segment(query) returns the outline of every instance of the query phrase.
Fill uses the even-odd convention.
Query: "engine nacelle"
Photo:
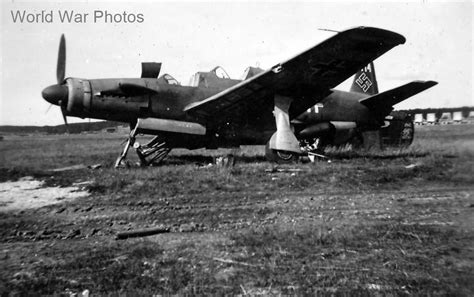
[[[309,126],[299,132],[299,137],[304,139],[311,138],[315,138],[319,137],[326,136],[331,133],[334,129],[334,127],[328,122],[323,122],[321,123],[317,123]]]
[[[66,107],[68,115],[83,117],[87,116],[91,109],[91,98],[92,100],[91,91],[91,87],[89,81],[75,78],[67,78],[66,83],[68,87],[68,96],[67,107]]]
[[[133,80],[102,79],[94,80],[88,80],[76,78],[67,78],[66,83],[68,90],[67,104],[64,105],[68,116],[74,116],[83,118],[88,117],[108,120],[127,121],[133,121],[140,117],[147,116],[149,105],[149,93],[153,91],[147,87],[145,82],[140,81],[139,79]]]
[[[298,135],[300,139],[313,139],[318,138],[322,139],[325,144],[336,145],[342,144],[348,141],[356,135],[357,131],[357,126],[355,122],[332,121],[330,122],[323,122],[314,124],[307,127],[300,131]]]

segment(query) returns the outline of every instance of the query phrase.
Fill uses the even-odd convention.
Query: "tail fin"
[[[373,95],[378,94],[378,87],[373,62],[370,62],[368,65],[357,72],[354,78],[354,80],[350,90],[351,92],[364,93],[362,94]]]

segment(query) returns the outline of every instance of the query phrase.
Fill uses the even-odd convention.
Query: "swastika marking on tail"
[[[355,81],[358,86],[365,92],[367,92],[367,91],[373,83],[371,81],[367,76],[365,73],[361,73],[361,75]]]

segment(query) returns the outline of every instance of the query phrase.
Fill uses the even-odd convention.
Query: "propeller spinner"
[[[57,70],[56,72],[57,84],[46,87],[42,92],[42,97],[48,102],[52,104],[60,106],[63,118],[67,127],[66,113],[67,109],[68,93],[68,88],[66,84],[64,84],[65,73],[66,63],[66,43],[64,33],[61,36],[58,53]]]

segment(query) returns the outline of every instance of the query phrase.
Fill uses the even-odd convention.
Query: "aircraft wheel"
[[[299,157],[297,153],[286,151],[270,149],[268,143],[265,148],[265,155],[268,161],[279,163],[281,164],[284,163],[292,163],[297,161]]]

